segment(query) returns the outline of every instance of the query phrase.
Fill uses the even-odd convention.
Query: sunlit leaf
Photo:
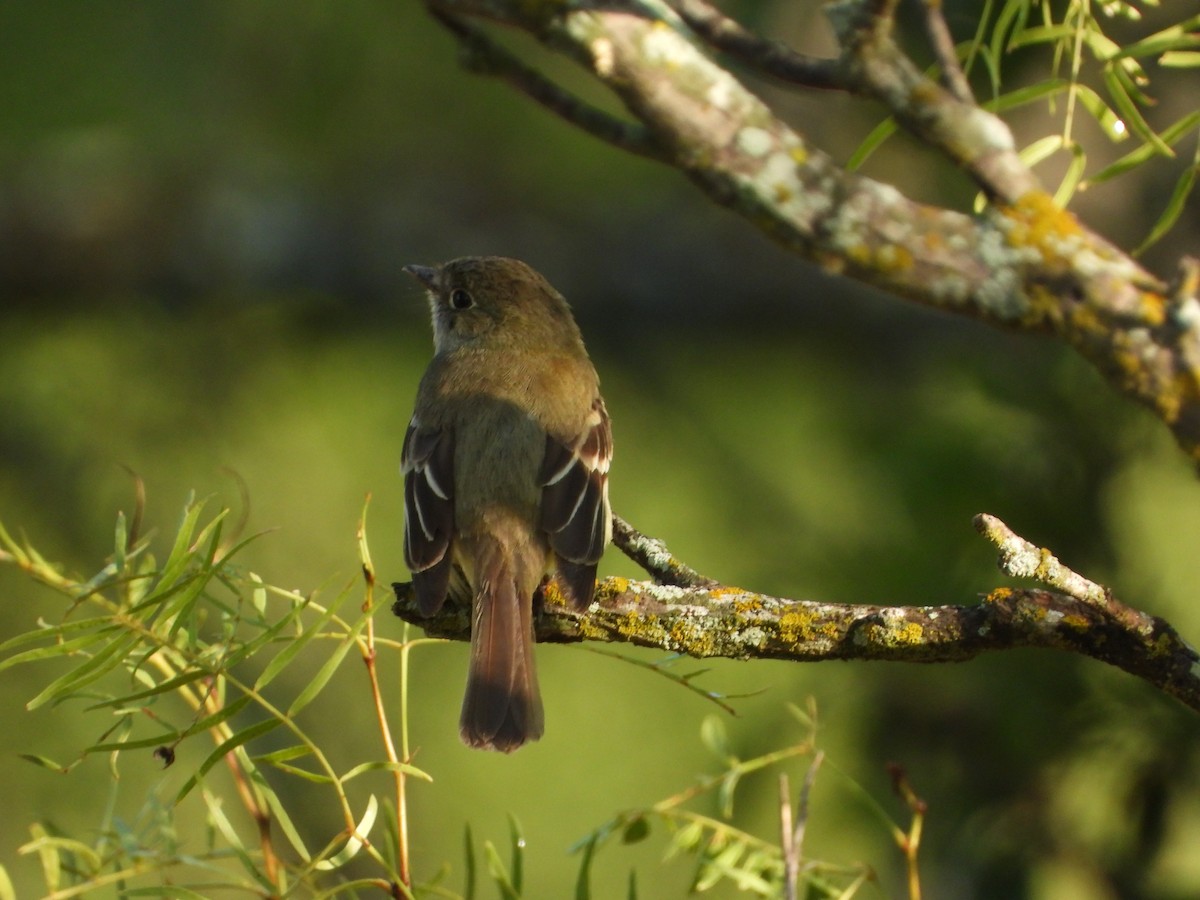
[[[1189,68],[1200,67],[1200,51],[1170,51],[1163,54],[1158,60],[1159,65],[1171,68]]]
[[[1011,51],[1029,45],[1049,43],[1072,38],[1075,30],[1073,26],[1065,24],[1055,24],[1026,28],[1015,34],[1008,44],[1007,49]]]
[[[1055,204],[1061,208],[1065,208],[1072,197],[1082,178],[1086,163],[1086,155],[1082,147],[1073,143],[1070,147],[1072,158],[1056,193],[1054,198]]]
[[[489,874],[498,889],[503,900],[520,900],[519,893],[515,890],[508,873],[500,856],[494,845],[489,841],[484,842],[484,852]]]
[[[355,827],[355,832],[346,842],[342,850],[329,859],[319,860],[315,865],[316,870],[331,871],[342,867],[352,860],[362,848],[372,829],[378,813],[378,801],[374,794],[368,796],[367,806],[362,817]]]
[[[410,764],[382,760],[377,761],[365,762],[355,766],[339,778],[340,783],[344,784],[361,774],[372,771],[387,771],[398,772],[432,782],[433,778],[426,772]]]
[[[1165,156],[1174,157],[1173,151],[1153,130],[1145,120],[1129,92],[1129,86],[1113,67],[1105,67],[1104,79],[1111,98],[1126,126],[1150,145],[1159,153]]]

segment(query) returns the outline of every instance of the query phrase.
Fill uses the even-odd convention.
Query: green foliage
[[[1169,202],[1136,252],[1140,253],[1163,237],[1180,216],[1200,166],[1200,111],[1191,110],[1171,122],[1155,123],[1151,114],[1157,102],[1152,91],[1151,67],[1170,70],[1200,67],[1200,15],[1191,15],[1148,34],[1138,34],[1145,8],[1158,8],[1159,0],[1145,0],[1140,4],[1118,0],[1070,0],[1061,6],[1041,0],[986,0],[974,36],[955,48],[966,73],[981,65],[986,74],[991,95],[982,106],[999,114],[1043,101],[1057,129],[1031,141],[1020,151],[1024,163],[1035,166],[1057,157],[1066,161],[1055,192],[1055,201],[1065,207],[1077,191],[1098,185],[1150,162],[1178,159],[1176,147],[1187,136],[1196,140],[1195,152],[1187,155]],[[1080,137],[1079,119],[1087,115],[1113,145],[1134,138],[1139,145],[1116,161],[1089,172],[1088,144]],[[896,122],[890,118],[874,128],[848,161],[852,169],[861,166],[874,150],[896,131]],[[1036,83],[1026,84],[1008,69],[1014,54],[1036,52],[1043,67]],[[1161,90],[1172,90],[1169,81]]]
[[[696,865],[689,889],[693,893],[707,892],[722,884],[732,885],[740,893],[761,897],[851,898],[876,875],[865,865],[845,866],[802,857],[802,836],[808,817],[808,793],[822,756],[816,749],[816,707],[811,702],[807,713],[791,706],[792,713],[807,731],[803,740],[744,761],[731,749],[723,720],[714,715],[707,717],[701,725],[700,740],[724,767],[720,772],[699,779],[697,783],[650,806],[624,810],[583,838],[574,848],[581,856],[575,900],[591,900],[590,878],[597,852],[606,844],[634,845],[650,839],[655,823],[663,826],[666,834],[663,862],[679,857],[690,857]],[[785,823],[800,822],[795,832],[788,823],[781,829],[785,843],[753,834],[733,824],[736,789],[748,775],[779,770],[782,785],[781,820]],[[812,760],[797,809],[793,809],[787,789],[786,764],[807,758]],[[878,805],[872,803],[900,844],[909,835],[894,825]],[[711,815],[694,808],[701,799],[717,806],[718,815]],[[637,897],[636,876],[631,870],[628,897]],[[914,879],[910,883],[910,899],[919,897],[914,858]]]
[[[209,742],[173,797],[148,799],[139,828],[128,826],[108,812],[88,842],[37,823],[22,853],[39,856],[47,891],[68,898],[107,884],[127,892],[198,897],[223,888],[263,894],[344,893],[356,886],[386,887],[402,883],[397,857],[387,858],[378,847],[398,842],[393,815],[378,829],[382,804],[374,790],[363,800],[351,797],[347,785],[374,772],[387,772],[397,785],[426,773],[390,753],[343,767],[311,738],[299,713],[321,694],[352,647],[372,661],[376,647],[370,620],[376,610],[370,578],[362,606],[344,613],[350,585],[326,602],[316,593],[303,595],[276,587],[238,566],[236,557],[249,542],[225,537],[226,510],[205,519],[205,503],[189,500],[166,558],[160,564],[150,551],[150,539],[138,537],[119,516],[112,559],[94,576],[80,581],[62,574],[27,543],[19,543],[0,527],[0,558],[61,593],[69,601],[61,620],[0,643],[0,670],[27,663],[57,661],[68,667],[26,704],[29,709],[85,702],[84,712],[100,717],[100,736],[65,765],[31,753],[27,761],[66,774],[93,754],[109,754],[115,796],[121,759],[146,748],[171,767],[193,743]],[[299,781],[321,786],[334,831],[314,838],[298,825],[287,784]],[[195,794],[202,806],[208,836],[204,851],[184,851],[175,834],[175,816]],[[282,703],[269,686],[304,660],[314,672],[290,703]],[[257,847],[235,822],[234,797],[257,826]],[[272,843],[272,827],[282,834],[292,853],[286,855]],[[351,877],[349,866],[366,862],[368,878]],[[269,736],[286,733],[286,745],[269,750]],[[380,716],[384,749],[392,747],[385,719]],[[229,780],[217,778],[223,763]]]

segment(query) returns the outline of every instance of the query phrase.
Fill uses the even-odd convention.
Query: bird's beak
[[[406,265],[402,267],[402,271],[412,276],[421,282],[426,288],[437,291],[438,287],[438,280],[439,270],[436,268],[417,265]]]

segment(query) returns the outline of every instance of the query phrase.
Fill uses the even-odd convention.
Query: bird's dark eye
[[[456,310],[466,310],[475,304],[470,294],[466,290],[459,288],[452,290],[449,296],[449,303],[451,307]]]

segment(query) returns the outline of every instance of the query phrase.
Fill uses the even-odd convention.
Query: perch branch
[[[984,653],[1023,647],[1042,647],[1072,652],[1105,662],[1138,677],[1200,713],[1200,656],[1168,622],[1119,604],[1110,592],[1063,566],[1052,554],[1034,547],[993,516],[979,516],[976,526],[1001,549],[1001,568],[1013,575],[1035,578],[1056,589],[1000,587],[990,592],[980,604],[933,606],[892,606],[828,603],[777,598],[738,587],[721,585],[682,567],[702,582],[686,586],[607,578],[598,583],[595,600],[585,614],[574,613],[550,591],[535,624],[538,640],[548,642],[592,640],[630,643],[698,657],[763,658],[811,662],[830,659],[940,663],[964,661]],[[409,584],[396,584],[395,614],[439,637],[468,640],[471,620],[467,610],[448,605],[427,620],[419,613]],[[634,560],[648,559],[656,578],[664,570],[659,555],[674,559],[657,540],[652,556],[635,550]]]

